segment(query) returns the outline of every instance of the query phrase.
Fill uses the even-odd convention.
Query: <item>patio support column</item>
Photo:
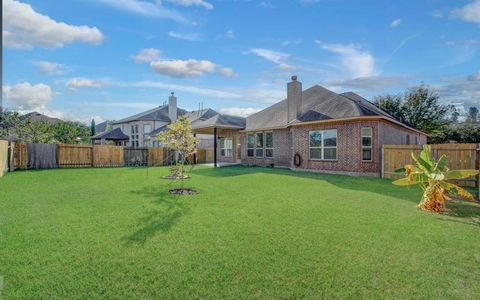
[[[196,151],[193,155],[193,160],[192,164],[197,164],[197,160],[196,157],[197,159]],[[196,133],[194,133],[193,135],[194,139],[196,137]],[[198,149],[197,146],[196,148]]]
[[[217,142],[218,130],[215,126],[214,131],[214,167],[217,167]]]

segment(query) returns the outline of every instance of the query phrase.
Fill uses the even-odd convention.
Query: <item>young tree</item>
[[[188,177],[187,170],[185,167],[188,163],[189,156],[194,154],[196,151],[197,138],[193,136],[189,119],[182,115],[178,120],[168,125],[168,130],[161,132],[157,137],[158,140],[170,150],[174,151],[178,154],[178,159],[175,166],[171,170],[172,172],[171,177],[180,179]]]

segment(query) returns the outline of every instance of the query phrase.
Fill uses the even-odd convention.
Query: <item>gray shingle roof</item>
[[[220,127],[227,127],[243,129],[245,127],[246,119],[242,117],[221,114],[217,114],[212,117],[204,120],[200,119],[196,120],[197,121],[192,122],[192,128],[195,129],[213,127],[217,126]]]
[[[126,118],[113,122],[111,124],[117,124],[135,121],[154,121],[152,120],[159,121],[170,122],[170,119],[168,115],[168,105],[163,105],[165,106],[160,106],[146,111]],[[188,111],[178,108],[177,109],[177,116],[185,115]]]
[[[304,122],[318,121],[332,119],[337,119],[366,116],[383,116],[398,122],[398,121],[376,106],[357,94],[350,92],[339,94],[317,85],[303,91],[302,100],[302,114],[295,120],[288,122],[287,115],[287,98],[259,112],[247,117],[245,131],[254,130],[283,127]]]
[[[100,123],[96,125],[95,126],[95,131],[96,133],[100,133],[105,132],[109,124],[110,124],[115,121],[105,121]]]
[[[97,139],[116,140],[128,140],[129,138],[128,136],[124,134],[120,128],[117,128],[110,131],[101,133],[92,137],[92,139]]]

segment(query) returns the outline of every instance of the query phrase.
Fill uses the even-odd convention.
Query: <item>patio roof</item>
[[[120,128],[116,128],[116,129],[93,136],[91,139],[95,140],[96,139],[115,140],[128,140],[129,138],[128,136],[124,134]]]

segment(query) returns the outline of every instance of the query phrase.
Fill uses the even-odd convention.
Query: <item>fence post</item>
[[[384,157],[384,145],[382,145],[381,152],[381,178],[384,178],[384,162],[385,164]]]
[[[91,167],[94,167],[94,146],[92,142],[92,145],[90,147],[90,153]]]
[[[480,142],[478,145],[477,143],[476,154],[476,164],[479,171],[480,171]],[[480,174],[478,174],[477,177],[477,181],[476,183],[478,195],[477,195],[480,202]]]

